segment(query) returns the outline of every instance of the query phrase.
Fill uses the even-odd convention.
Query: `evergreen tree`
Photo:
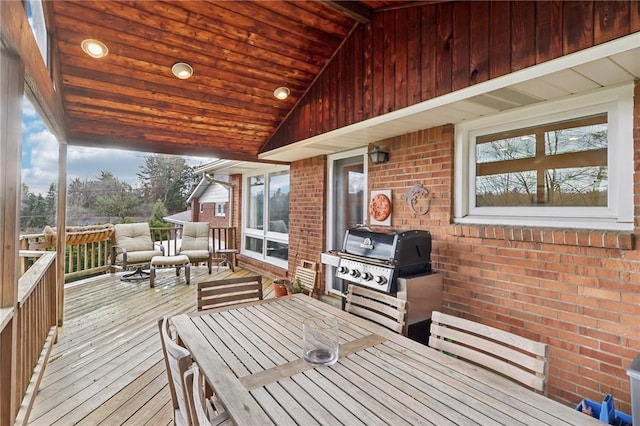
[[[154,155],[146,156],[145,163],[141,168],[143,170],[137,174],[142,186],[143,197],[148,205],[160,200],[166,208],[169,214],[173,214],[185,210],[187,206],[185,201],[189,195],[192,188],[195,177],[192,168],[188,166],[183,158],[179,157],[160,155]]]

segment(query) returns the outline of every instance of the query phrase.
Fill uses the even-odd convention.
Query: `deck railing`
[[[56,257],[55,248],[45,242],[44,234],[21,235],[20,242],[20,276],[18,286],[18,302],[16,312],[12,312],[11,308],[0,310],[0,336],[2,341],[10,338],[10,323],[12,316],[17,325],[16,374],[11,379],[15,401],[22,401],[16,420],[16,424],[23,424],[28,417],[44,371],[45,366],[52,348],[57,338],[57,308]],[[76,244],[67,244],[65,252],[65,281],[91,275],[111,269],[109,253],[112,241],[110,237],[98,241]],[[179,248],[181,237],[181,228],[151,228],[152,239],[165,245],[165,255],[174,255]],[[236,248],[236,228],[223,227],[210,229],[214,252],[226,248]]]
[[[112,237],[86,243],[74,244],[67,244],[65,254],[65,282],[109,271],[111,267],[110,260],[110,249],[112,242]],[[46,243],[44,234],[27,234],[20,237],[20,248],[24,255],[21,258],[21,275],[33,265],[34,257],[39,255],[39,251],[45,250],[52,251],[56,248]],[[175,255],[180,246],[182,228],[151,228],[151,234],[153,241],[162,244],[165,248],[165,255]],[[215,227],[210,229],[211,240],[213,245],[214,253],[224,248],[236,248],[236,229],[232,227]]]
[[[15,318],[17,322],[16,375],[13,389],[17,401],[23,401],[15,424],[21,424],[20,418],[26,418],[30,410],[42,376],[49,355],[57,336],[57,317],[56,252],[40,252],[38,256],[35,252],[21,253],[21,258],[23,254],[35,260],[29,269],[18,279],[18,303]]]

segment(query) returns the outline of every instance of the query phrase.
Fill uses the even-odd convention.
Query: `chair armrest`
[[[162,253],[163,257],[165,255],[164,246],[161,244],[156,242],[152,243],[159,248]]]
[[[127,251],[125,247],[123,247],[116,245],[112,245],[111,248],[111,265],[115,265],[118,252],[122,253],[123,264],[123,268],[126,268],[127,262]]]

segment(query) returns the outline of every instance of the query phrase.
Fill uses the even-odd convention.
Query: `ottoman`
[[[176,255],[174,256],[154,256],[150,262],[150,287],[153,288],[154,286],[155,275],[156,269],[171,268],[176,268],[176,276],[179,276],[181,267],[185,268],[186,285],[190,285],[190,263],[189,258],[185,255]]]

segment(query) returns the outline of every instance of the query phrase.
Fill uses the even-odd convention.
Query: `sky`
[[[30,192],[35,194],[39,193],[45,196],[51,183],[58,184],[58,153],[59,145],[54,135],[50,133],[32,104],[24,97],[23,102],[22,149],[21,169],[22,183],[27,185]],[[109,171],[117,178],[130,184],[134,187],[138,186],[137,173],[141,171],[140,167],[144,164],[145,157],[150,154],[135,151],[69,146],[67,146],[67,184],[76,178],[93,180],[100,176],[101,171]],[[213,161],[213,158],[191,157],[184,157],[188,165],[195,166]]]
[[[46,195],[52,183],[58,184],[58,155],[59,145],[54,135],[49,132],[36,110],[25,96],[23,102],[22,142],[21,174],[22,183],[27,185],[31,193]],[[77,178],[82,180],[89,179],[95,179],[104,171],[109,171],[117,178],[130,184],[134,187],[138,186],[138,179],[136,174],[141,171],[140,167],[144,164],[145,157],[150,154],[135,151],[67,146],[67,184]],[[46,31],[44,17],[40,2],[27,2],[27,11],[29,22],[43,54],[43,58],[47,57],[42,46],[46,46]],[[189,166],[195,166],[211,162],[214,158],[191,157],[183,156]]]

